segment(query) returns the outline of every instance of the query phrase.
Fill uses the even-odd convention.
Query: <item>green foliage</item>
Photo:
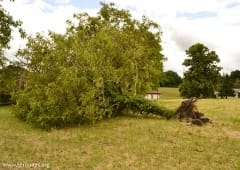
[[[17,89],[17,82],[18,78],[17,78],[19,70],[19,68],[11,65],[5,68],[7,59],[4,54],[4,50],[8,48],[10,48],[9,43],[12,37],[12,29],[14,28],[18,28],[21,35],[23,38],[25,35],[25,33],[21,27],[20,27],[22,23],[19,21],[15,21],[2,6],[0,3],[0,105],[2,105],[14,103],[14,100],[12,96],[15,93]]]
[[[106,88],[106,94],[111,97],[110,103],[114,106],[114,113],[120,114],[124,111],[126,112],[131,111],[135,113],[146,114],[152,114],[160,116],[167,118],[167,119],[172,117],[174,112],[165,108],[161,107],[157,104],[152,101],[146,99],[141,96],[137,95],[126,94],[122,94],[119,90],[118,86],[115,84],[110,87]]]
[[[153,102],[138,96],[129,96],[124,98],[126,100],[127,98],[127,101],[124,102],[124,105],[128,107],[127,108],[138,113],[140,112],[142,114],[149,114],[149,113],[160,116],[164,117],[168,119],[174,116],[172,111],[169,110],[165,108],[159,106],[158,104],[154,103]]]
[[[222,98],[227,98],[229,96],[234,96],[233,83],[231,79],[228,74],[227,74],[223,76],[222,79],[219,91],[219,96]]]
[[[160,29],[158,25],[145,17],[140,21],[132,19],[128,11],[115,9],[113,4],[103,4],[96,18],[85,14],[74,14],[76,21],[67,21],[68,25],[66,33],[62,35],[50,31],[48,38],[38,34],[34,37],[28,37],[27,47],[18,51],[18,56],[22,61],[26,61],[25,65],[28,71],[25,80],[25,88],[17,96],[17,102],[15,114],[26,121],[46,129],[53,127],[59,127],[71,124],[79,124],[87,122],[92,122],[120,114],[128,107],[129,96],[145,93],[148,89],[159,85],[159,78],[162,74],[162,65],[163,55],[161,54],[160,35]]]
[[[234,88],[240,89],[240,78],[237,78],[234,83]]]
[[[11,96],[8,92],[2,91],[0,91],[0,105],[7,105],[11,103]]]
[[[9,48],[9,43],[12,37],[12,29],[14,28],[18,28],[20,34],[23,39],[26,35],[23,29],[20,27],[22,23],[21,21],[15,21],[11,15],[3,8],[1,4],[0,5],[0,65],[2,68],[5,64],[6,59],[7,60],[5,56],[4,55],[3,50],[7,48]]]
[[[165,72],[164,73],[165,78],[164,79],[160,84],[162,87],[178,87],[182,82],[182,78],[175,72],[170,70]]]
[[[21,89],[19,88],[23,88],[23,83],[21,79],[25,71],[24,70],[24,69],[18,66],[10,65],[0,69],[0,104],[8,104],[15,103],[15,101],[14,96],[17,91]]]
[[[230,74],[230,77],[234,85],[234,88],[240,88],[240,70],[234,70],[236,71],[232,71]]]
[[[209,49],[205,46],[203,44],[197,43],[189,48],[186,52],[188,58],[184,60],[183,65],[187,67],[188,67],[188,71],[185,72],[183,82],[180,87],[180,92],[182,97],[201,97],[205,98],[214,96],[214,91],[220,75],[219,72],[222,69],[216,65],[220,61],[218,55],[214,52],[216,51],[209,51]]]
[[[233,80],[238,79],[240,79],[240,70],[234,70],[236,71],[232,71],[230,74],[230,78]]]

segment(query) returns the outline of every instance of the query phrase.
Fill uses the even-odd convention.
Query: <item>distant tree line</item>
[[[234,70],[236,71],[232,71],[230,74],[230,78],[233,84],[233,87],[237,89],[240,89],[240,70]]]
[[[182,82],[182,78],[179,76],[177,72],[171,70],[167,70],[169,71],[164,72],[163,77],[160,84],[161,87],[175,87],[175,88],[179,87],[179,86]]]
[[[221,98],[225,98],[234,96],[235,94],[234,95],[234,90],[232,89],[240,89],[240,70],[235,70],[230,73],[230,75],[226,74],[225,73],[222,77],[221,75],[221,79],[218,90],[219,91],[219,95]]]

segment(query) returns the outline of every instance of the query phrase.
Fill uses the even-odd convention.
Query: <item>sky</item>
[[[222,73],[230,73],[230,72],[240,68],[240,0],[145,0],[102,0],[102,2],[114,2],[117,8],[125,9],[129,10],[135,19],[140,19],[144,14],[150,19],[158,23],[161,27],[163,33],[161,44],[163,48],[162,52],[168,60],[164,62],[164,71],[171,70],[176,71],[180,76],[187,69],[181,65],[186,57],[185,50],[195,43],[202,43],[212,50],[216,51],[221,61],[219,65],[223,68]],[[23,27],[27,33],[34,35],[37,32],[45,33],[49,30],[60,33],[64,33],[66,26],[66,20],[72,18],[73,13],[87,12],[91,15],[96,15],[100,8],[100,1],[96,0],[15,0],[15,2],[10,2],[7,0],[3,0],[2,5],[15,19],[20,19],[23,23]],[[12,44],[12,49],[7,53],[12,56],[16,50],[24,47],[25,41],[21,40],[14,32]]]

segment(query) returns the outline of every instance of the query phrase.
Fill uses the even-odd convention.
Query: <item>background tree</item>
[[[240,70],[234,70],[236,71],[232,71],[230,74],[230,77],[233,83],[233,87],[236,88],[240,88]]]
[[[182,78],[177,74],[178,73],[170,70],[165,72],[164,73],[164,78],[162,82],[160,84],[161,86],[166,87],[179,87],[179,86],[182,82]]]
[[[0,70],[0,96],[1,94],[0,100],[0,104],[8,104],[15,103],[14,96],[16,92],[22,88],[23,88],[23,80],[20,80],[24,77],[22,77],[25,71],[24,69],[18,66],[10,65],[9,65],[5,67],[1,69]]]
[[[2,4],[0,4],[0,67],[2,67],[4,66],[7,59],[4,55],[4,49],[6,49],[10,48],[9,43],[12,37],[12,29],[17,27],[20,33],[21,37],[25,37],[26,36],[25,33],[21,27],[20,27],[22,23],[20,22],[22,21],[15,21],[11,15],[3,8]],[[1,2],[2,0],[0,1]]]
[[[21,60],[25,61],[25,66],[28,71],[26,75],[26,87],[17,94],[17,105],[15,109],[15,114],[24,120],[35,124],[43,128],[59,127],[71,124],[77,124],[85,122],[93,122],[108,117],[118,115],[129,109],[139,112],[146,113],[150,112],[162,115],[166,113],[158,106],[151,104],[142,98],[135,95],[140,95],[150,88],[159,85],[159,78],[162,74],[162,65],[163,55],[161,54],[160,33],[159,25],[149,20],[145,17],[140,21],[133,19],[128,11],[115,9],[114,4],[103,4],[97,16],[93,17],[85,13],[73,15],[76,21],[67,21],[68,25],[67,30],[65,34],[57,34],[53,32],[49,32],[49,36],[45,37],[39,34],[33,37],[28,37],[26,48],[18,51],[18,55]]]
[[[234,82],[233,87],[237,89],[240,89],[240,79],[236,79]]]
[[[18,76],[16,75],[20,73],[19,67],[11,66],[7,66],[6,61],[7,63],[7,58],[4,53],[5,50],[10,48],[9,44],[12,38],[12,32],[14,28],[18,28],[19,31],[22,38],[26,37],[25,36],[25,33],[21,27],[21,21],[15,21],[11,15],[3,8],[2,4],[0,4],[0,103],[3,104],[8,104],[12,102],[11,95],[12,94],[16,92],[16,83],[18,80]],[[1,3],[2,0],[0,0]]]
[[[186,52],[188,58],[184,60],[183,65],[187,67],[189,69],[184,74],[183,82],[180,87],[180,90],[181,96],[186,97],[202,97],[204,98],[209,97],[213,97],[216,86],[215,88],[216,83],[218,80],[220,75],[219,72],[222,69],[216,64],[220,61],[218,56],[215,51],[210,51],[207,47],[200,43],[191,46]]]
[[[232,80],[228,74],[224,75],[223,75],[221,83],[219,92],[219,96],[222,98],[227,98],[228,96],[232,96],[230,97],[234,96],[233,84]]]

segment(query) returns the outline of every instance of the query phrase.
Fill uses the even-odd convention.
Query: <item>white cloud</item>
[[[208,46],[210,50],[215,50],[221,59],[221,65],[224,69],[223,72],[228,72],[236,69],[240,69],[240,51],[239,47],[240,41],[240,23],[239,19],[240,13],[240,0],[166,0],[151,0],[145,1],[133,0],[129,1],[123,0],[109,0],[121,8],[126,8],[130,10],[134,17],[139,19],[142,15],[146,15],[151,19],[157,22],[161,25],[163,32],[162,42],[163,48],[163,52],[168,59],[165,63],[164,68],[167,70],[171,69],[176,71],[181,75],[184,68],[183,69],[182,63],[185,57],[185,50],[191,45],[198,42],[203,43]],[[16,18],[20,18],[23,22],[24,27],[28,33],[43,32],[43,31],[52,30],[56,32],[63,32],[66,26],[65,23],[66,19],[71,18],[74,12],[80,12],[84,10],[72,5],[70,0],[54,0],[58,5],[52,5],[42,0],[18,0],[12,3],[8,1],[3,2],[5,8]],[[86,11],[92,15],[96,14],[97,9],[84,9]],[[21,45],[15,45],[18,47]]]
[[[60,4],[66,4],[70,3],[71,0],[55,0],[55,3]]]
[[[57,5],[52,5],[47,3],[43,0],[18,0],[13,2],[5,1],[3,2],[3,6],[16,20],[19,19],[23,22],[22,26],[28,34],[33,35],[37,32],[42,33],[46,35],[49,30],[59,33],[63,33],[66,28],[66,19],[72,19],[74,13],[84,12],[71,4],[61,4],[64,2],[66,3],[70,1],[65,0],[61,0],[62,3]],[[22,48],[27,41],[21,40],[16,30],[13,35],[14,39],[11,44],[12,47],[10,51],[6,52],[10,55],[14,55],[13,54],[18,48]],[[96,9],[85,9],[88,13],[92,14],[96,13]]]
[[[240,23],[239,19],[240,13],[240,9],[239,0],[181,0],[183,1],[175,0],[156,0],[140,1],[134,0],[130,1],[120,0],[111,0],[118,6],[122,8],[127,8],[131,11],[136,11],[140,14],[144,14],[158,22],[162,27],[163,31],[162,44],[164,49],[163,52],[168,59],[165,63],[165,70],[171,69],[176,71],[181,75],[184,68],[183,69],[182,63],[185,57],[185,51],[187,48],[195,43],[200,42],[206,45],[211,50],[215,50],[221,59],[221,65],[223,68],[223,72],[229,72],[236,69],[240,69],[240,52],[239,48],[240,40]]]
[[[54,30],[57,32],[63,32],[65,27],[65,23],[66,19],[71,18],[74,12],[80,11],[75,7],[70,5],[64,6],[53,6],[47,3],[42,0],[27,1],[25,0],[19,0],[11,4],[10,2],[6,3],[4,7],[11,13],[15,19],[20,18],[23,22],[23,26],[29,34],[30,33],[34,33],[38,31],[40,32],[50,30]]]

